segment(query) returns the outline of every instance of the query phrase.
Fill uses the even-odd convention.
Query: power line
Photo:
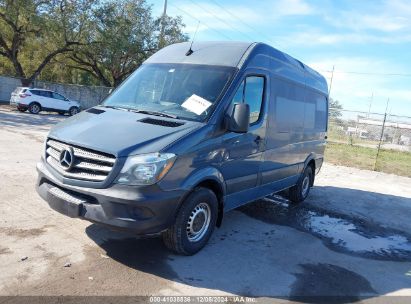
[[[220,31],[217,30],[211,27],[194,16],[186,11],[177,6],[172,3],[169,3],[169,5],[173,6],[173,7],[187,15],[204,25],[209,29],[212,30],[217,33],[229,40],[233,40],[232,38],[226,35]]]
[[[347,71],[340,71],[334,70],[336,71],[328,70],[319,70],[322,72],[331,73],[350,74],[367,75],[386,76],[398,76],[407,77],[411,77],[411,74],[403,73],[385,73],[369,72],[365,72]]]
[[[411,77],[411,74],[405,73],[384,73],[368,72],[346,71],[337,71],[339,70],[331,70],[319,70],[320,72],[346,74],[366,75],[385,76]],[[242,24],[251,30],[267,38],[268,36],[261,32],[257,30],[248,24],[243,21],[233,13],[226,9],[220,4],[214,0],[210,0],[212,2],[228,14],[237,20]],[[179,7],[172,3],[170,5],[199,22],[200,22],[209,29],[215,32],[229,40],[234,40],[222,32],[214,28],[203,22],[185,10]],[[253,40],[253,38],[247,34],[239,30],[224,20],[217,16],[212,12],[192,0],[188,0],[217,19],[231,28],[245,36]],[[267,40],[273,43],[274,42],[268,39]]]
[[[258,34],[265,37],[267,40],[273,44],[275,44],[267,35],[257,30],[253,27],[245,22],[240,18],[225,8],[220,4],[214,0],[211,0],[212,2],[228,14],[234,18],[238,21],[244,26]]]
[[[232,29],[243,35],[249,39],[254,40],[254,38],[243,32],[239,30],[224,20],[219,17],[209,10],[197,3],[192,0],[189,1],[191,2],[195,5],[209,14],[215,17],[216,19],[230,27]]]

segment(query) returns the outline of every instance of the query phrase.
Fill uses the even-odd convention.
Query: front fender
[[[224,198],[226,194],[226,184],[222,174],[217,168],[213,167],[204,167],[196,170],[186,178],[183,182],[181,186],[182,189],[186,190],[187,194],[191,193],[191,190],[195,188],[195,187],[203,182],[212,182],[218,185],[221,191],[221,199],[219,203],[219,209],[216,227],[221,227],[223,217],[224,209]],[[182,198],[182,202],[183,202],[186,196]]]
[[[206,181],[210,181],[210,180],[215,182],[219,185],[222,192],[223,197],[225,196],[226,192],[226,186],[225,181],[222,174],[221,173],[217,168],[213,167],[203,167],[205,168],[200,168],[196,170],[191,174],[182,182],[181,187],[182,188],[186,190],[192,190],[194,187],[202,182]]]

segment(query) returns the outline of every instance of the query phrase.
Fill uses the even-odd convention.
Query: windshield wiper
[[[138,113],[146,114],[156,116],[166,117],[170,118],[179,119],[178,116],[161,112],[145,110],[133,109],[127,109],[130,111]]]
[[[107,105],[99,105],[104,107],[107,108],[108,108],[120,110],[129,110],[126,108],[117,106]]]
[[[179,117],[175,115],[165,113],[161,112],[146,110],[135,109],[123,107],[107,105],[104,105],[104,107],[115,109],[123,110],[132,112],[145,114],[157,116],[166,117],[175,119],[179,119]]]

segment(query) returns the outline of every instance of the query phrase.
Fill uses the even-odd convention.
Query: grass
[[[331,143],[329,142],[326,147],[325,156],[327,162],[335,164],[363,169],[374,170],[374,164],[376,171],[411,177],[411,153],[392,150],[380,150],[377,161],[376,163],[375,161],[377,154],[377,149],[338,143]]]

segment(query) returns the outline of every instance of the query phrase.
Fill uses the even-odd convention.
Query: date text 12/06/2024
[[[150,303],[208,303],[255,303],[258,301],[254,298],[239,296],[193,296],[195,297],[187,296],[153,296],[149,298]]]

